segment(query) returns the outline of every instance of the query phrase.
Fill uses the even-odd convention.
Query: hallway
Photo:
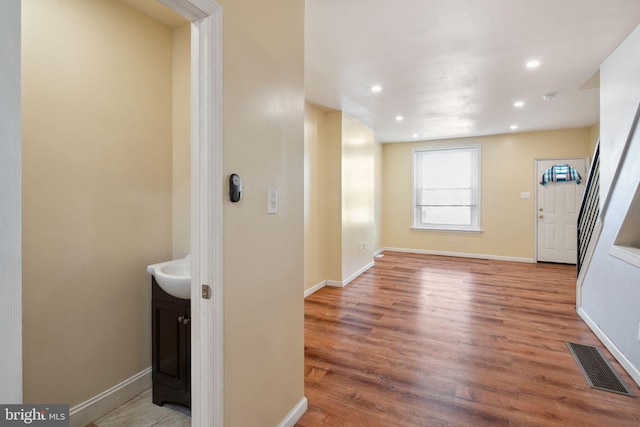
[[[297,425],[303,427],[326,425],[357,426],[472,426],[527,425],[634,426],[640,424],[640,407],[635,399],[590,388],[566,346],[566,341],[600,346],[615,369],[637,397],[639,388],[602,345],[575,312],[575,267],[569,265],[520,263],[386,252],[373,268],[345,288],[323,288],[305,300],[305,394],[309,401],[309,409]]]

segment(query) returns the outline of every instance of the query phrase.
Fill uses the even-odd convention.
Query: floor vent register
[[[599,348],[595,346],[579,344],[567,342],[567,345],[587,381],[592,388],[634,397],[632,393],[621,379],[617,373],[612,367]]]

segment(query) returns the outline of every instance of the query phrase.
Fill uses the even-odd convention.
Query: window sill
[[[440,227],[411,227],[410,230],[423,231],[427,231],[446,232],[469,233],[481,233],[484,231],[481,229],[466,229],[456,228],[448,227],[450,228]]]
[[[609,249],[609,254],[619,259],[640,268],[640,248],[625,246],[614,245]]]

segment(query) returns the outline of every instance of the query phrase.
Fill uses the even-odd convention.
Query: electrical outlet
[[[638,335],[638,340],[640,343],[640,324],[639,322]]]
[[[456,239],[454,238],[450,238],[450,243],[455,243],[456,241]]]

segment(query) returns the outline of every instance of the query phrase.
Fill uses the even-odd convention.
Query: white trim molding
[[[222,9],[214,0],[159,0],[164,4],[192,22],[191,29],[191,250],[192,257],[191,322],[192,349],[191,354],[192,424],[204,427],[222,427],[224,423],[224,373],[223,286],[223,99]],[[208,286],[211,291],[208,300],[202,297],[202,286]]]
[[[289,413],[278,425],[278,427],[294,427],[295,425],[306,411],[308,406],[308,402],[306,397],[303,397]]]
[[[193,22],[192,27],[192,181],[192,260],[197,260],[193,265],[191,309],[198,321],[192,323],[192,423],[197,426],[222,427],[224,423],[223,358],[223,211],[222,122],[222,12],[219,8],[217,13]],[[201,285],[209,286],[211,290],[211,299],[202,299],[201,294]]]
[[[636,267],[640,267],[640,249],[638,248],[629,246],[613,245],[609,251],[609,255],[613,256]]]
[[[344,287],[344,285],[342,281],[338,281],[328,280],[326,282],[326,286],[333,287]]]
[[[577,312],[584,321],[614,357],[640,387],[640,370],[630,362],[628,358],[623,353],[610,339],[598,325],[589,316],[582,308],[578,308]]]
[[[70,409],[70,427],[82,427],[92,422],[136,396],[151,387],[152,383],[151,373],[153,369],[150,367],[144,370],[109,389]]]
[[[327,280],[324,280],[315,285],[310,288],[305,290],[304,293],[304,298],[306,298],[324,287],[327,286]]]
[[[344,287],[346,286],[362,274],[374,266],[376,262],[372,261],[367,264],[358,270],[342,282],[342,286]]]
[[[516,262],[533,263],[537,263],[533,258],[515,257],[502,256],[498,255],[452,252],[416,249],[402,248],[386,247],[382,249],[384,251],[421,254],[446,256],[466,258],[470,258]]]
[[[354,280],[375,265],[376,262],[372,261],[367,264],[358,270],[346,279],[342,281],[327,280],[326,286],[335,287],[345,287]]]

